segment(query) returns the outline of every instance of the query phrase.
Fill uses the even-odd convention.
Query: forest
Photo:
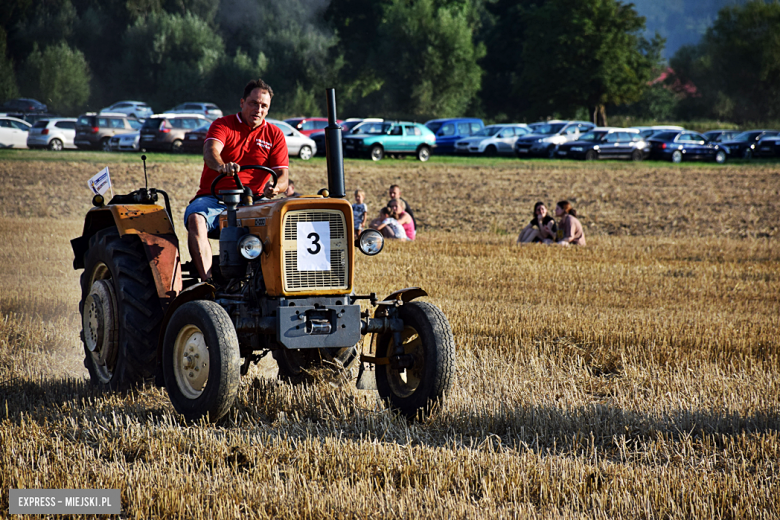
[[[275,88],[275,116],[324,115],[324,87],[336,87],[342,116],[391,117],[423,121],[433,117],[478,116],[492,122],[531,121],[555,117],[587,119],[605,125],[608,116],[621,115],[644,121],[715,120],[744,125],[780,120],[780,103],[771,94],[780,88],[780,43],[773,36],[780,28],[780,3],[755,0],[742,4],[711,0],[694,9],[688,1],[673,8],[661,1],[655,8],[612,0],[362,0],[7,0],[0,16],[0,100],[29,96],[47,104],[50,110],[67,116],[99,109],[121,99],[143,100],[160,112],[184,101],[214,101],[227,112],[234,110],[246,80],[260,76]],[[676,50],[668,58],[660,28],[673,39]],[[701,39],[681,46],[681,26]],[[704,14],[705,4],[718,11]]]

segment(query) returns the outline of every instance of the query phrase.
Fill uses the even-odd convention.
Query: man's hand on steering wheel
[[[263,189],[263,193],[264,197],[270,199],[282,192],[281,191],[278,186],[274,186],[273,178],[266,183]]]
[[[217,170],[217,172],[223,174],[227,176],[235,176],[240,170],[240,165],[236,163],[232,162],[228,162],[220,165]]]

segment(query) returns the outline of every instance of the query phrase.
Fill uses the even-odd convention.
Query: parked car
[[[31,125],[27,122],[17,118],[8,116],[0,116],[0,148],[27,148],[27,137]]]
[[[326,155],[325,146],[325,133],[323,129],[312,133],[308,136],[313,140],[314,140],[317,146],[317,155]],[[345,120],[341,125],[342,131],[342,137],[350,133],[355,128],[367,120],[356,118]],[[371,121],[379,122],[384,121],[381,119],[372,119]]]
[[[284,122],[290,125],[302,134],[308,136],[316,132],[323,131],[328,125],[328,119],[321,117],[298,117],[294,118],[289,118],[284,120]],[[342,124],[343,120],[337,120],[337,124]]]
[[[505,155],[514,155],[514,144],[518,137],[526,135],[530,132],[529,126],[524,124],[496,124],[487,126],[474,134],[470,137],[456,141],[454,152],[461,155],[470,154],[480,154],[488,156]]]
[[[76,131],[76,118],[52,118],[50,119],[42,119],[33,124],[29,131],[27,138],[27,148],[47,148],[53,151],[60,151],[66,148],[73,149],[77,148],[74,142]]]
[[[520,157],[536,156],[554,158],[557,146],[577,139],[583,134],[593,129],[596,125],[585,121],[566,121],[554,120],[552,121],[534,123],[530,125],[530,133],[517,139],[514,147],[516,155]]]
[[[109,145],[111,151],[141,151],[140,144],[140,130],[113,136],[110,140]]]
[[[751,130],[740,133],[732,139],[721,143],[730,158],[739,158],[750,159],[752,158],[760,140],[765,138],[777,136],[780,132],[773,130]]]
[[[205,116],[197,114],[171,113],[155,114],[146,119],[140,131],[140,147],[147,150],[170,151],[174,153],[181,153],[184,139],[186,133],[202,126],[209,121]]]
[[[679,163],[685,160],[713,160],[720,164],[725,163],[728,153],[722,145],[707,143],[703,135],[688,130],[683,131],[668,131],[656,133],[648,140],[651,146],[650,155],[651,159],[670,160],[675,163]]]
[[[731,140],[735,138],[741,132],[737,130],[712,130],[704,133],[703,135],[708,143],[718,143]]]
[[[44,104],[34,99],[26,98],[19,98],[15,99],[9,100],[0,105],[0,111],[19,114],[38,113],[43,113],[47,112],[47,105]]]
[[[186,153],[190,153],[203,154],[203,147],[207,134],[212,122],[208,121],[199,127],[185,133],[182,145],[182,151]]]
[[[303,160],[310,160],[317,152],[317,145],[314,140],[305,135],[294,128],[286,122],[267,118],[266,121],[278,127],[284,133],[287,144],[288,152],[288,156],[292,157],[296,156]]]
[[[758,157],[767,158],[780,156],[780,134],[776,136],[765,137],[760,140],[756,146],[755,150],[753,152],[753,157]]]
[[[100,114],[109,113],[123,113],[141,120],[145,119],[153,114],[153,111],[151,107],[145,103],[140,101],[120,101],[108,107],[101,109]]]
[[[483,129],[485,125],[481,119],[473,118],[448,118],[446,119],[440,119],[430,120],[425,123],[425,127],[435,134],[436,140],[436,146],[435,150],[436,154],[451,154],[455,152],[455,145],[458,141],[471,136]]]
[[[630,128],[638,130],[641,136],[646,139],[652,136],[652,135],[661,131],[681,131],[685,129],[681,126],[671,125],[654,125],[652,126],[635,126]]]
[[[165,113],[184,114],[196,114],[201,115],[212,121],[223,116],[222,110],[216,105],[212,103],[202,102],[187,102],[176,106],[172,109],[166,111]]]
[[[347,135],[344,139],[344,154],[349,157],[369,157],[375,161],[379,161],[386,155],[394,156],[415,155],[417,159],[424,162],[430,158],[431,152],[436,146],[436,135],[422,124],[402,121],[386,121],[381,123],[371,123],[362,129],[360,133]]]
[[[629,159],[640,162],[650,154],[650,144],[643,139],[639,130],[630,128],[597,127],[582,135],[577,140],[559,145],[555,155],[560,158],[568,158],[588,160],[607,159]]]
[[[101,149],[105,151],[110,151],[110,139],[115,135],[132,132],[141,128],[141,124],[137,120],[128,118],[125,114],[116,113],[99,115],[93,112],[80,115],[77,120],[76,127],[76,132],[74,142],[77,147],[81,149]]]

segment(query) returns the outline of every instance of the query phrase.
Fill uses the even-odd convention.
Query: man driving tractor
[[[269,199],[286,191],[288,179],[288,152],[285,137],[279,128],[265,121],[274,91],[261,79],[249,81],[245,87],[240,103],[240,113],[223,117],[214,121],[208,132],[203,148],[204,164],[198,192],[186,209],[184,219],[188,234],[189,251],[201,280],[209,280],[212,276],[212,250],[207,234],[219,227],[219,216],[225,208],[211,193],[211,184],[220,173],[227,176],[216,185],[216,190],[235,188],[234,175],[238,175],[244,185],[252,190],[256,197],[263,196]],[[278,174],[278,183],[273,188],[270,174],[255,169],[238,172],[242,164],[266,165]]]

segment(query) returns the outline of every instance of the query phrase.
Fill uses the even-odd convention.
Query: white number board
[[[297,225],[297,271],[327,271],[331,270],[330,254],[330,222],[299,222]]]

